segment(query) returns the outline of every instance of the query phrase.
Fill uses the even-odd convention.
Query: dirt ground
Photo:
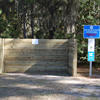
[[[89,71],[90,71],[89,67],[85,66],[80,66],[82,67],[79,66],[77,71],[78,75],[79,76],[84,77],[88,77],[89,75]],[[97,68],[93,66],[92,69],[92,77],[95,77],[93,78],[99,77],[100,79],[100,67],[97,67]]]
[[[65,75],[61,76],[57,75],[33,75],[17,73],[16,74],[12,73],[7,73],[9,74],[4,74],[0,75],[0,100],[100,100],[100,78],[96,78],[82,77],[75,77],[77,78],[67,76]]]

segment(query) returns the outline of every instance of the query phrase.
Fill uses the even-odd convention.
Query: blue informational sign
[[[93,52],[88,52],[88,61],[94,61],[95,59],[95,53]]]
[[[84,32],[83,37],[86,38],[100,38],[100,25],[84,25],[84,30],[83,34]]]

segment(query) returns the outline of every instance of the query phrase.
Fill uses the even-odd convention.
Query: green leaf
[[[95,0],[98,5],[100,5],[100,0]]]
[[[0,9],[0,14],[2,14],[2,9]]]
[[[9,2],[13,2],[13,0],[9,0]]]
[[[89,19],[93,19],[93,16],[88,15],[87,18]]]
[[[85,19],[83,14],[82,19],[84,20]]]

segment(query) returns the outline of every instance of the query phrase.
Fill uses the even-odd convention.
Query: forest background
[[[67,39],[72,38],[77,39],[78,43],[78,64],[84,65],[82,64],[88,65],[87,58],[87,51],[88,39],[84,39],[83,36],[83,26],[86,25],[100,25],[100,0],[0,0],[0,38],[29,38],[48,39]],[[100,40],[98,39],[96,39],[95,55],[95,61],[94,63],[95,67],[99,67],[100,61]]]

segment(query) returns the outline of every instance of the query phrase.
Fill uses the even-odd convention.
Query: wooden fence
[[[0,49],[0,73],[5,72],[22,72],[35,73],[39,73],[44,72],[42,73],[49,72],[58,72],[56,73],[64,72],[68,73],[73,76],[76,76],[77,74],[77,47],[76,40],[72,39],[71,40],[65,39],[39,39],[39,41],[38,45],[34,44],[32,44],[32,39],[0,39],[1,46]]]

